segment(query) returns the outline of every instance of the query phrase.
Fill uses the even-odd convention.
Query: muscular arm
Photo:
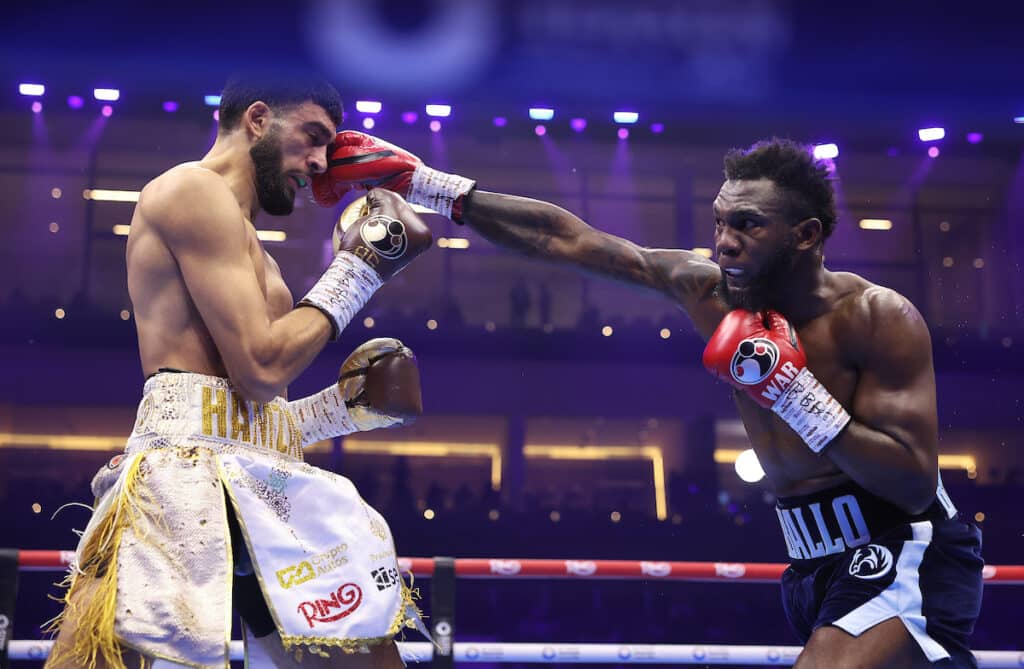
[[[702,332],[706,329],[698,312],[707,307],[721,272],[717,265],[700,255],[682,250],[647,249],[627,240],[597,230],[569,212],[550,203],[520,197],[473,190],[465,199],[463,205],[463,220],[483,236],[494,243],[544,260],[575,265],[581,269],[618,281],[658,291],[678,301],[695,321]]]
[[[249,251],[248,222],[243,218],[233,194],[217,175],[201,170],[185,170],[172,181],[152,190],[144,191],[139,203],[139,212],[164,240],[178,264],[189,294],[214,342],[232,382],[246,397],[258,401],[266,401],[284,393],[287,386],[311,361],[327,342],[332,330],[327,318],[315,308],[300,307],[272,321]]]
[[[890,290],[872,288],[865,297],[872,329],[851,410],[853,418],[847,428],[823,453],[864,488],[911,513],[920,513],[934,500],[938,477],[937,448],[937,415],[934,371],[928,330],[918,311],[905,298]]]

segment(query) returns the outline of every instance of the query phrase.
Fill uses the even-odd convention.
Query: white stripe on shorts
[[[919,568],[925,551],[932,539],[933,528],[930,520],[911,523],[912,539],[904,542],[896,566],[896,578],[889,587],[867,602],[831,623],[856,637],[872,627],[894,617],[899,617],[910,634],[920,647],[929,661],[933,662],[950,657],[948,651],[926,633],[926,619],[922,613],[922,596],[919,580]]]

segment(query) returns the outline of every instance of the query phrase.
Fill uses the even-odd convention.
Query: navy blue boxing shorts
[[[977,667],[967,642],[980,611],[982,588],[981,534],[977,527],[961,520],[940,482],[934,504],[922,514],[913,516],[851,482],[807,496],[780,498],[776,507],[792,563],[782,576],[783,604],[790,623],[805,644],[815,629],[829,624],[856,636],[889,618],[899,618],[930,662],[949,667]]]

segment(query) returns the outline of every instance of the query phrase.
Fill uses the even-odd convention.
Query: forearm
[[[285,395],[287,386],[307,367],[330,339],[333,329],[331,322],[323,313],[314,307],[300,306],[278,319],[270,322],[262,336],[255,341],[246,355],[247,363],[230,375],[233,381],[247,398],[259,401],[268,401],[274,397]]]
[[[913,449],[891,436],[852,419],[843,432],[826,447],[822,454],[827,457],[863,488],[913,514],[923,512],[934,499],[937,483],[937,458],[927,457],[921,449]]]
[[[305,448],[316,442],[353,433],[359,429],[356,425],[346,405],[339,383],[335,383],[316,394],[288,402],[289,409],[296,418],[302,433],[302,447]]]
[[[496,244],[530,255],[554,260],[563,259],[570,247],[580,234],[593,229],[568,211],[549,203],[528,198],[474,190],[464,198],[462,220],[484,237]]]
[[[476,191],[472,191],[463,204],[463,220],[483,236],[496,244],[545,260],[570,264],[599,276],[660,291],[667,290],[667,278],[661,270],[653,265],[647,250],[628,240],[605,233],[590,226],[571,213],[550,203],[514,196]]]

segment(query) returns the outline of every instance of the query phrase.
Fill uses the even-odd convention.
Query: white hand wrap
[[[475,185],[475,181],[459,176],[439,171],[421,164],[414,170],[409,191],[405,199],[410,204],[420,205],[431,209],[448,218],[452,218],[452,209],[458,197],[466,195]]]
[[[383,282],[379,275],[364,261],[352,254],[345,251],[340,251],[318,281],[299,303],[315,306],[331,319],[334,329],[332,340],[336,339],[355,315],[366,303]]]
[[[772,411],[779,415],[803,440],[813,452],[820,453],[844,428],[852,418],[843,407],[822,385],[807,368],[803,368],[772,406]]]
[[[302,447],[304,448],[316,442],[359,431],[348,410],[338,384],[336,383],[314,395],[288,402],[288,408],[297,417],[302,434]]]

